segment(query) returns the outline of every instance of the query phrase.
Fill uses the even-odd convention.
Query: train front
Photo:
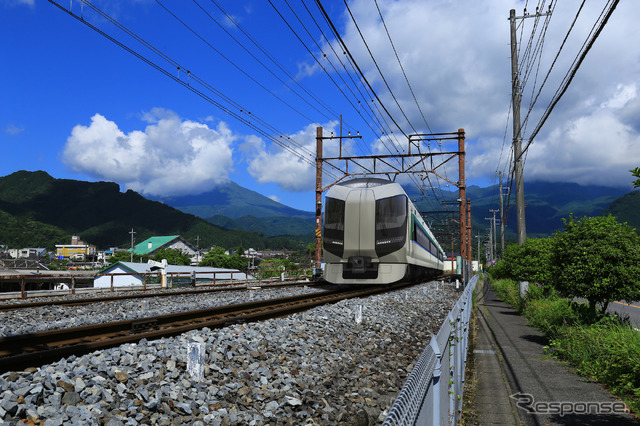
[[[408,229],[407,221],[408,201],[406,194],[399,184],[380,179],[356,179],[336,185],[327,192],[324,222],[324,254],[325,264],[324,277],[327,282],[338,284],[386,284],[398,281],[405,277],[407,270],[406,250]]]

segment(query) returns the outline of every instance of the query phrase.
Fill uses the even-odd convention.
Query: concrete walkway
[[[600,384],[587,382],[581,377],[573,373],[563,364],[545,355],[544,350],[547,340],[540,332],[526,325],[527,321],[508,305],[500,301],[487,284],[477,290],[477,304],[476,315],[478,327],[474,351],[475,362],[476,388],[474,407],[480,425],[635,425],[640,424],[632,415],[622,412],[625,407],[624,403],[614,397]]]

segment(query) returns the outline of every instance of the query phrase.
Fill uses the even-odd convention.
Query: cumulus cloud
[[[181,194],[195,194],[203,192],[229,180],[228,176],[233,166],[231,145],[236,138],[222,121],[214,129],[205,124],[183,119],[171,111],[157,108],[142,117],[148,124],[144,130],[136,130],[126,133],[119,129],[118,125],[100,114],[95,114],[88,126],[78,125],[74,127],[63,151],[63,161],[72,169],[98,178],[116,182],[142,193],[161,196]]]
[[[275,144],[267,145],[263,139],[254,136],[246,138],[240,149],[246,156],[248,164],[247,172],[260,183],[275,183],[283,189],[289,191],[304,191],[315,190],[316,169],[315,164],[316,142],[316,124],[310,124],[304,129],[288,137],[287,145],[292,146],[304,156],[304,160]],[[339,150],[339,145],[334,138],[333,142],[324,141],[323,157],[337,157]],[[335,181],[335,175],[331,174],[331,169],[325,166],[324,171],[323,182]],[[323,126],[325,136],[330,136],[335,130],[329,123]],[[353,141],[344,141],[343,152],[350,152],[353,148]]]
[[[514,9],[522,16],[523,3],[510,0],[483,2],[464,0],[453,2],[414,0],[378,0],[379,5],[419,105],[433,132],[451,132],[464,127],[467,137],[467,177],[492,180],[498,170],[508,170],[512,131],[510,114],[511,84],[508,10]],[[640,127],[636,82],[640,76],[640,68],[636,59],[640,56],[640,45],[633,43],[637,25],[631,17],[640,13],[640,3],[627,2],[620,4],[584,61],[569,88],[538,135],[529,152],[525,166],[525,179],[565,180],[621,186],[628,182],[628,170],[638,158],[637,143]],[[342,36],[369,81],[405,132],[426,131],[427,127],[399,66],[376,7],[369,0],[352,0],[349,5],[367,42],[366,47],[346,10],[340,23]],[[536,103],[527,117],[529,109],[576,14],[578,6],[572,2],[554,2],[555,7],[539,57],[541,62],[538,75],[537,62],[528,63],[530,72],[523,71],[521,78],[523,85],[522,119],[528,118],[523,137],[527,138],[540,119],[603,8],[602,3],[585,5]],[[371,60],[367,47],[372,51],[393,92],[414,128],[404,118]],[[525,43],[534,26],[535,19],[528,19],[518,27]],[[372,146],[380,149],[380,141],[373,141]],[[524,44],[520,50],[522,56],[527,49]]]

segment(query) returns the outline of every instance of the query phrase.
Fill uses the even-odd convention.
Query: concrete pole
[[[506,219],[504,216],[503,197],[502,176],[502,172],[499,172],[500,184],[499,188],[500,192],[500,229],[501,249],[501,253],[504,253],[504,239],[505,223]]]
[[[516,188],[516,212],[517,224],[518,244],[523,244],[526,239],[526,232],[523,179],[522,147],[521,146],[522,139],[521,132],[520,109],[521,98],[519,78],[517,48],[516,19],[515,9],[510,9],[511,59],[512,83],[513,119],[513,137],[515,184]]]

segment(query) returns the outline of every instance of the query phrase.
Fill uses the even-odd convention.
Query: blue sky
[[[349,0],[349,7],[367,43],[365,47],[343,1],[327,0],[322,2],[360,68],[402,130],[389,126],[394,135],[387,139],[350,94],[350,77],[330,68],[337,63],[328,44],[337,45],[314,2],[305,2],[330,41],[326,41],[300,0],[271,0],[284,20],[267,1],[92,0],[92,4],[135,33],[175,63],[171,64],[132,39],[89,6],[77,0],[59,0],[62,10],[45,0],[0,0],[0,54],[2,58],[0,101],[0,176],[20,170],[45,170],[54,177],[94,181],[108,180],[150,196],[175,195],[203,192],[229,180],[300,209],[313,210],[315,171],[312,165],[316,125],[338,133],[338,115],[343,114],[345,131],[359,131],[363,139],[346,146],[350,153],[386,152],[390,145],[404,143],[403,133],[426,132],[451,132],[464,127],[467,134],[467,183],[485,186],[495,183],[498,170],[508,175],[511,137],[509,32],[508,9],[535,11],[535,2],[509,1],[377,0],[384,23],[373,0]],[[629,170],[640,165],[638,80],[640,76],[640,51],[635,20],[640,11],[639,2],[621,2],[573,80],[572,84],[527,152],[524,179],[631,187]],[[537,123],[607,2],[591,2],[583,8],[526,123],[525,140]],[[549,22],[539,57],[523,64],[528,76],[523,95],[523,120],[579,9],[575,2],[558,2]],[[169,74],[226,106],[232,113],[222,110],[70,16],[65,9],[82,16],[84,20],[164,67]],[[517,27],[523,46],[536,27],[532,17]],[[444,172],[453,181],[458,172],[454,164]],[[210,88],[224,94],[231,104],[214,95]],[[273,141],[279,142],[300,154],[295,156]],[[327,141],[327,153],[335,153],[336,147]],[[386,84],[366,48],[372,52]],[[304,40],[301,44],[287,24]]]

